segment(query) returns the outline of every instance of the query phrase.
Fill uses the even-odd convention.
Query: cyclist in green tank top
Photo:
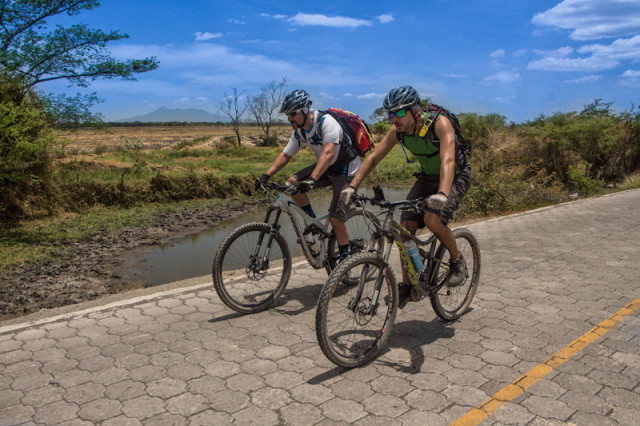
[[[447,225],[462,198],[470,188],[470,176],[471,170],[464,153],[458,146],[454,129],[448,118],[443,115],[438,116],[433,124],[428,122],[428,118],[420,108],[420,99],[418,93],[410,86],[392,88],[382,104],[392,123],[391,129],[364,162],[347,188],[342,191],[341,196],[345,203],[349,202],[352,195],[366,177],[397,143],[402,143],[404,147],[420,164],[421,172],[406,199],[422,199],[429,197],[426,213],[423,215],[407,211],[402,214],[401,224],[414,235],[419,228],[427,227],[447,248],[452,260],[447,285],[452,287],[462,284],[466,275],[466,262],[457,248],[452,231]],[[411,296],[411,287],[407,274],[403,268],[403,282],[399,286],[399,306],[403,307]],[[427,124],[434,126],[435,132],[428,132]]]

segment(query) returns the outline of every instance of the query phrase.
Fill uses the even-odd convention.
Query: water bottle
[[[319,253],[319,249],[312,234],[310,233],[309,233],[303,236],[309,248],[312,255],[313,256],[317,256]]]
[[[424,266],[423,262],[420,256],[418,248],[416,244],[413,240],[407,240],[404,245],[407,251],[411,258],[416,269],[418,274],[423,270]]]

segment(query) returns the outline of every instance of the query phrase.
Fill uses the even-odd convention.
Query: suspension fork
[[[263,254],[261,266],[268,264],[268,253],[269,253],[276,235],[279,233],[280,227],[279,221],[282,211],[280,207],[270,206],[267,211],[264,222],[268,224],[271,215],[275,210],[275,220],[271,225],[271,229],[268,235],[266,249]],[[261,249],[265,234],[260,234],[257,245],[255,249],[253,258],[257,260]]]
[[[377,277],[374,286],[374,291],[370,305],[368,314],[374,313],[377,306],[381,288],[386,277],[388,265],[387,260],[389,257],[391,250],[393,239],[392,237],[387,237],[387,242],[385,245],[385,251],[382,257],[383,265]],[[364,286],[369,275],[370,264],[365,264],[359,278],[359,282],[357,287],[356,294],[351,300],[348,305],[349,310],[355,311],[362,297]]]

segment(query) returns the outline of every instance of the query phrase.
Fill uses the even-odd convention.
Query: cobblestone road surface
[[[351,370],[338,369],[325,358],[317,345],[314,328],[315,302],[327,274],[298,264],[280,305],[266,312],[249,316],[237,315],[221,304],[206,276],[192,286],[50,317],[0,324],[0,425],[11,424],[176,424],[208,425],[231,424],[385,424],[445,425],[460,419],[479,419],[468,414],[489,413],[482,425],[517,424],[640,425],[640,190],[633,190],[476,223],[469,226],[480,240],[483,260],[480,286],[471,310],[459,321],[447,324],[436,318],[427,301],[409,304],[399,314],[388,350],[367,366]],[[548,360],[594,328],[597,336],[551,367]],[[545,365],[545,374],[513,394],[514,383],[529,372],[539,371]],[[496,394],[501,402],[492,411],[477,409]]]

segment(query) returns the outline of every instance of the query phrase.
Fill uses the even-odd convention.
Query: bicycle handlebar
[[[376,190],[377,186],[373,191],[377,193],[372,197],[367,197],[356,192],[352,195],[351,201],[357,204],[362,203],[369,202],[370,204],[379,206],[384,209],[393,210],[397,209],[404,210],[425,211],[428,198],[424,199],[411,200],[389,201],[386,200],[381,190]]]
[[[282,185],[274,182],[270,182],[265,184],[261,184],[260,189],[265,192],[272,190],[285,193],[289,195],[295,195],[299,192],[296,186],[286,185]]]

